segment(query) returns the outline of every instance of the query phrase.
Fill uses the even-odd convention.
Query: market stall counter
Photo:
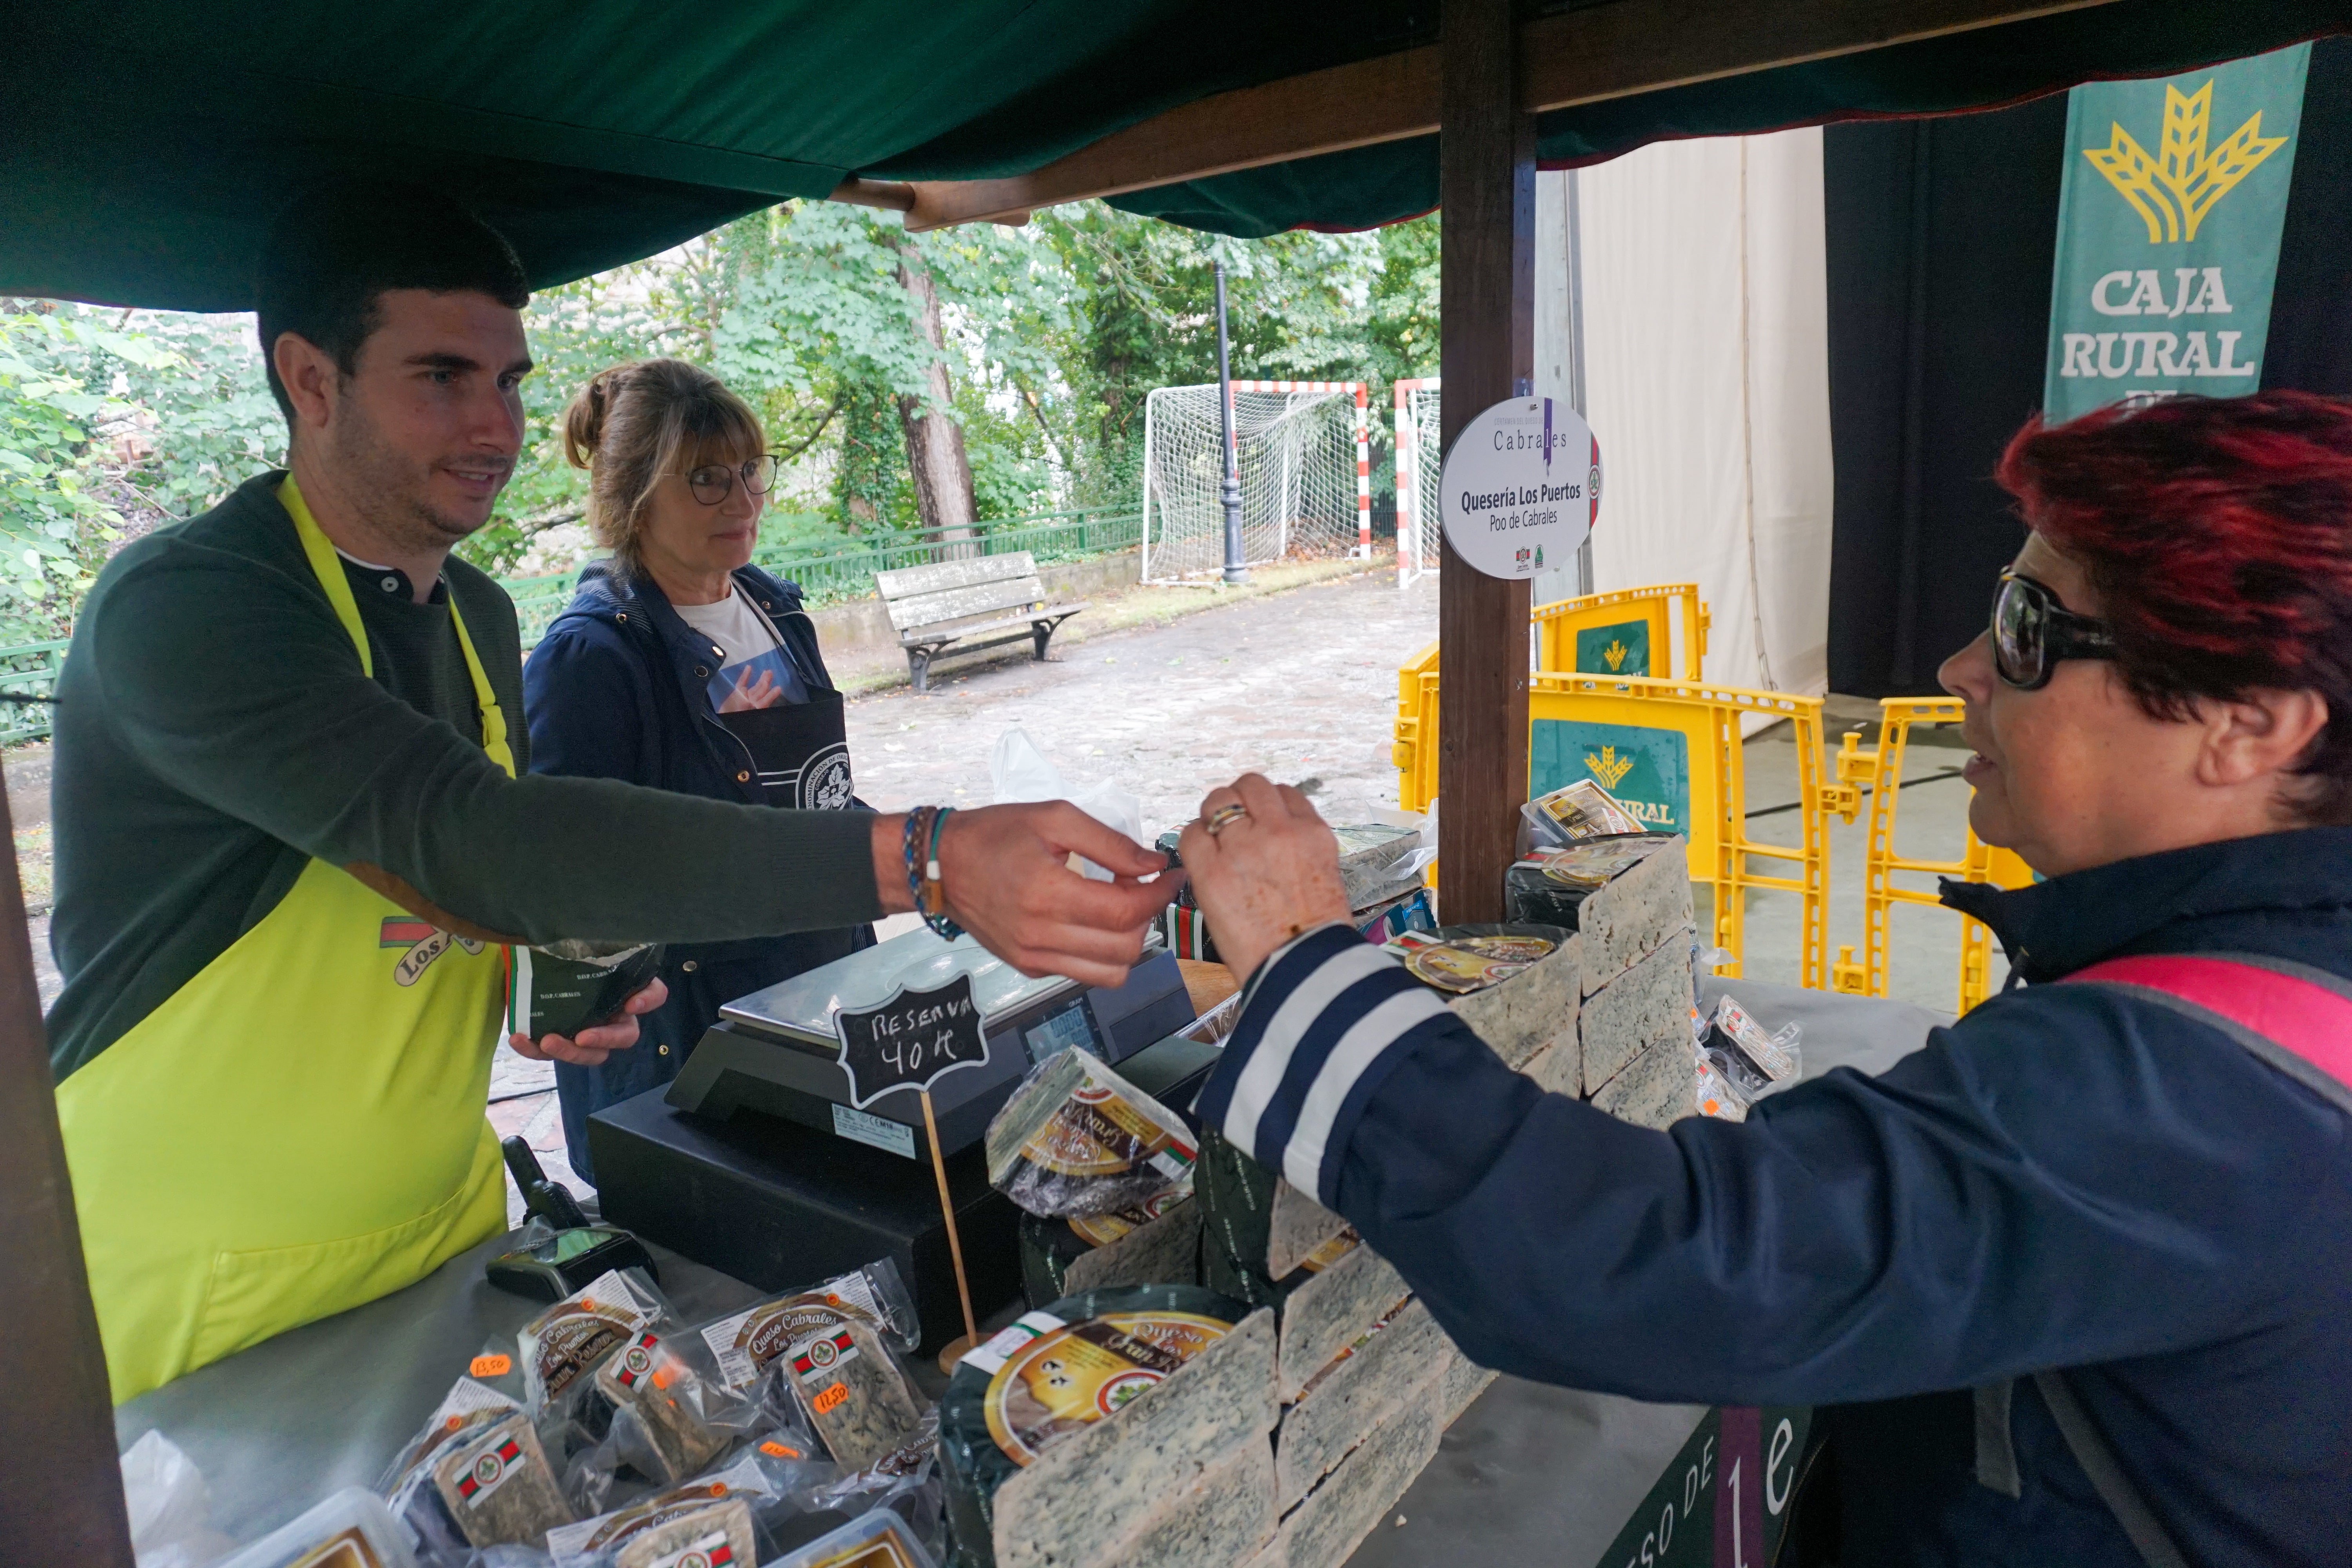
[[[214,1526],[236,1542],[253,1541],[342,1486],[373,1486],[483,1344],[510,1337],[544,1305],[490,1287],[483,1265],[513,1241],[502,1237],[454,1259],[425,1280],[366,1306],[292,1331],[129,1402],[115,1412],[119,1445],[124,1448],[152,1429],[180,1446],[206,1479]],[[1695,1462],[1725,1414],[1553,1388],[1499,1378],[1446,1430],[1434,1458],[1349,1561],[1367,1568],[1424,1563],[1433,1547],[1475,1561],[1601,1563],[1652,1494],[1683,1500],[1685,1447]],[[1843,1066],[1876,1073],[1918,1046],[1937,1017],[1906,1004],[1807,992],[1748,981],[1702,983],[1703,1003],[1729,990],[1768,1025],[1801,1024],[1805,1077]],[[761,1294],[751,1286],[656,1247],[662,1288],[685,1320],[700,1321],[749,1305]],[[1685,1548],[1705,1536],[1705,1511],[1682,1534]]]

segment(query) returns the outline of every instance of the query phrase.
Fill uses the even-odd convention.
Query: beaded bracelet
[[[902,847],[910,899],[928,927],[940,937],[951,941],[964,934],[963,928],[946,913],[946,900],[937,853],[942,825],[953,807],[920,806],[909,812],[904,827]],[[919,858],[918,844],[925,850]]]

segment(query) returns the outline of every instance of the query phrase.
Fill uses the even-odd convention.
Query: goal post
[[[1439,489],[1442,463],[1442,426],[1440,421],[1440,377],[1401,379],[1394,383],[1393,447],[1397,512],[1397,584],[1402,589],[1419,577],[1435,574],[1440,558]]]
[[[1371,553],[1369,387],[1362,382],[1236,380],[1230,383],[1241,494],[1244,564]],[[1223,452],[1216,384],[1155,388],[1146,398],[1142,483],[1142,580],[1170,584],[1217,574],[1223,568]]]

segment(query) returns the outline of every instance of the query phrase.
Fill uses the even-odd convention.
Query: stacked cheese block
[[[1637,1124],[1659,1129],[1694,1112],[1696,1058],[1693,1037],[1692,903],[1684,839],[1664,839],[1649,855],[1589,894],[1578,910],[1582,992],[1579,1018],[1580,1093],[1603,1110]],[[1546,1086],[1577,1093],[1559,1080]]]
[[[994,1491],[987,1542],[1001,1568],[1336,1568],[1381,1521],[1436,1453],[1441,1436],[1495,1377],[1465,1358],[1394,1269],[1333,1214],[1205,1129],[1192,1198],[1062,1269],[1066,1289],[1172,1269],[1171,1250],[1199,1227],[1202,1283],[1243,1310],[1237,1326],[1148,1391],[1037,1458]],[[1549,1090],[1584,1097],[1620,1117],[1659,1127],[1693,1110],[1691,901],[1682,840],[1675,837],[1591,893],[1578,910],[1580,930],[1556,951],[1507,980],[1449,1004],[1507,1064]]]

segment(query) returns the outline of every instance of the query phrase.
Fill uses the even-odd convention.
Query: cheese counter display
[[[732,1227],[717,1260],[688,1244],[700,1231],[641,1226],[625,1175],[605,1193],[605,1217],[637,1226],[660,1270],[625,1268],[517,1313],[486,1342],[441,1345],[439,1398],[373,1488],[348,1488],[245,1551],[237,1568],[351,1563],[458,1568],[495,1547],[500,1568],[856,1563],[862,1568],[1337,1568],[1389,1523],[1454,1426],[1494,1383],[1349,1223],[1193,1120],[1192,1103],[1237,1014],[1237,980],[1213,960],[1150,949],[1125,989],[1024,983],[923,932],[730,1008],[714,1077],[610,1112],[621,1131],[664,1116],[693,1129],[714,1164],[799,1162],[788,1204],[704,1203],[698,1226]],[[1728,996],[1700,1009],[1684,840],[1648,832],[1586,837],[1537,850],[1514,868],[1513,923],[1444,925],[1402,829],[1342,829],[1358,926],[1535,1083],[1648,1126],[1738,1107],[1799,1071],[1791,1030],[1774,1037]],[[911,973],[971,977],[991,1065],[961,1077],[954,1133],[892,1152],[864,1121],[830,1133],[835,1106],[808,1069],[824,1057],[827,1009],[891,995]],[[961,1282],[919,1230],[941,1223],[941,1192],[957,1215]],[[910,1217],[824,1229],[818,1216],[853,1216],[887,1191]],[[939,1354],[957,1327],[957,1289],[970,1289],[980,1336]],[[1171,908],[1169,928],[1208,948],[1214,933]]]

